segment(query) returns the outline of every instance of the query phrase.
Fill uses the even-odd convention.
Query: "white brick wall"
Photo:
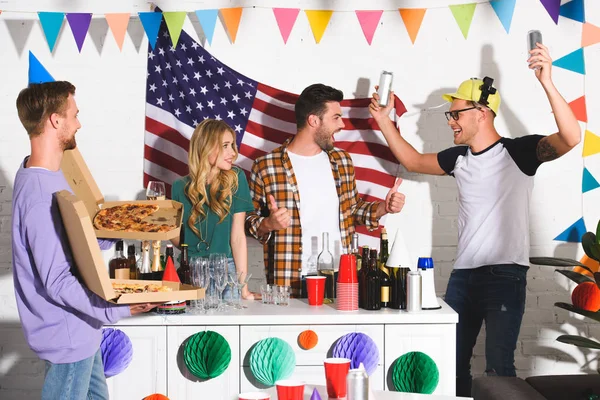
[[[471,76],[493,75],[504,99],[496,125],[501,135],[513,137],[529,132],[547,134],[556,130],[549,106],[539,85],[525,65],[525,35],[529,29],[541,29],[555,59],[580,47],[581,24],[561,17],[558,27],[551,21],[538,0],[517,1],[510,33],[506,34],[488,4],[478,4],[467,41],[463,38],[448,8],[429,9],[414,46],[409,41],[397,11],[384,13],[372,46],[367,46],[353,12],[335,13],[320,44],[316,45],[306,19],[302,13],[284,47],[270,9],[258,7],[244,10],[236,44],[230,44],[221,25],[217,24],[212,46],[207,49],[231,67],[255,79],[295,93],[317,80],[343,89],[347,97],[369,95],[361,80],[368,80],[368,88],[376,84],[381,68],[395,71],[394,88],[409,110],[400,123],[404,136],[420,151],[436,152],[451,145],[451,134],[437,105],[443,103],[439,95]],[[4,77],[0,105],[0,117],[3,123],[0,135],[0,399],[38,398],[44,367],[26,347],[19,326],[12,285],[10,235],[12,182],[20,161],[28,152],[28,142],[13,105],[19,90],[26,85],[27,52],[31,49],[57,79],[71,80],[76,86],[82,127],[77,136],[79,146],[100,188],[109,199],[134,199],[141,191],[144,114],[146,42],[139,20],[131,20],[123,51],[119,52],[100,14],[123,11],[134,12],[147,10],[147,2],[141,0],[67,3],[55,0],[22,2],[5,0],[0,18],[0,74]],[[548,268],[532,267],[529,273],[526,311],[515,357],[519,375],[590,372],[596,369],[595,355],[554,341],[562,333],[579,333],[600,339],[600,325],[575,317],[553,306],[556,301],[569,301],[572,284]],[[594,156],[581,160],[581,145],[566,156],[539,169],[531,204],[531,254],[577,258],[583,255],[579,245],[552,241],[559,233],[583,215],[590,231],[600,217],[598,190],[581,195],[581,172],[584,165],[598,178],[600,173],[600,163]],[[387,220],[389,232],[402,228],[413,257],[432,254],[436,263],[436,290],[443,295],[455,256],[456,236],[457,194],[455,182],[451,177],[428,177],[404,172],[402,189],[408,197],[403,214]],[[592,112],[600,103],[600,46],[586,48],[586,85],[581,75],[555,68],[553,74],[557,86],[568,101],[587,94],[589,122],[585,128],[600,135],[597,116]],[[91,12],[97,14],[82,51],[78,52],[69,29],[66,25],[51,56],[34,12],[38,11]],[[256,241],[249,240],[249,268],[253,275],[250,288],[256,291],[263,280],[262,250]],[[474,352],[473,371],[478,376],[485,368],[483,329]],[[600,26],[600,2],[586,0],[586,21]],[[167,11],[198,9],[206,4],[186,1],[164,6]],[[464,1],[414,1],[405,2],[408,7],[440,6]],[[319,0],[287,1],[285,7],[322,8]],[[374,0],[367,7],[394,10],[397,4],[386,0]],[[193,36],[200,30],[194,17],[183,27]],[[340,11],[364,7],[363,1],[348,0]],[[251,5],[282,6],[278,0],[255,0]],[[209,7],[231,7],[230,1],[214,0]],[[301,68],[302,74],[288,74]]]

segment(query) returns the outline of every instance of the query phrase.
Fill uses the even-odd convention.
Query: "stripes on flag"
[[[204,119],[211,118],[224,120],[236,131],[239,154],[236,164],[249,173],[254,159],[270,152],[296,133],[294,105],[298,95],[283,91],[252,80],[217,60],[189,36],[186,32],[182,31],[176,49],[172,46],[166,26],[163,20],[154,49],[149,46],[144,151],[144,188],[151,179],[165,182],[169,196],[172,182],[188,173],[187,160],[189,142],[195,127]],[[399,166],[377,125],[368,111],[369,99],[351,99],[341,101],[344,129],[335,135],[335,146],[348,152],[353,159],[358,192],[367,201],[383,200],[394,183]],[[377,245],[373,238],[378,236],[378,232],[369,232],[363,227],[357,227],[357,232],[371,236],[360,238],[362,244]],[[406,110],[402,102],[395,97],[395,118],[400,117]]]

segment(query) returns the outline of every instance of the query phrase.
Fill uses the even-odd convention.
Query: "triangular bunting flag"
[[[162,12],[172,41],[173,47],[177,46],[178,41],[185,19],[187,12]]]
[[[224,23],[230,39],[232,43],[235,43],[236,38],[242,14],[243,8],[240,7],[236,8],[225,8],[220,10]]]
[[[92,17],[92,13],[67,13],[66,16],[68,22],[70,26],[75,40],[80,53],[84,43],[86,35],[88,31]]]
[[[422,23],[422,21],[426,12],[426,9],[399,9],[400,14],[402,18],[412,43],[414,44]]]
[[[375,31],[380,20],[383,10],[379,10],[359,11],[355,11],[362,30],[369,45],[371,45]]]
[[[333,10],[304,10],[307,17],[317,45],[320,42],[333,13]]]
[[[469,4],[451,5],[449,7],[465,39],[467,38],[468,34],[475,10],[477,3],[473,3]]]
[[[122,51],[122,48],[130,17],[130,13],[106,13],[105,17],[111,31],[120,50]]]
[[[561,0],[540,0],[542,4],[556,24],[558,24],[559,15],[560,11]]]
[[[490,4],[498,17],[504,28],[507,33],[509,33],[512,20],[515,8],[516,0],[492,0]]]
[[[156,43],[159,30],[162,19],[162,12],[138,12],[140,19],[143,26],[147,36],[150,45],[153,50]]]
[[[600,185],[598,182],[589,171],[587,168],[584,168],[582,179],[582,194],[600,187]]]
[[[207,9],[205,10],[197,10],[196,14],[205,36],[209,44],[211,44],[213,38],[219,11],[218,9]]]
[[[29,63],[28,80],[28,84],[37,84],[49,82],[54,82],[55,80],[34,55],[30,50],[29,52]]]
[[[587,231],[584,222],[583,217],[573,224],[554,239],[554,240],[558,241],[573,242],[577,243],[581,242],[581,238],[586,231]]]
[[[596,44],[596,43],[600,43],[600,27],[594,25],[589,23],[584,23],[582,30],[582,38],[581,47],[585,47]]]
[[[582,157],[587,157],[596,154],[600,153],[600,137],[588,130],[586,130],[584,136],[584,143]]]
[[[564,4],[560,8],[560,16],[574,20],[582,23],[585,22],[585,18],[584,1],[582,0],[573,0],[569,2]]]
[[[569,70],[581,74],[585,74],[585,67],[583,47],[578,49],[556,60],[551,63],[555,66]]]
[[[587,118],[587,114],[585,96],[583,96],[577,99],[576,99],[569,103],[569,105],[574,113],[577,119],[578,120],[582,122],[588,122]]]
[[[286,43],[300,11],[300,9],[290,8],[273,8],[273,10],[280,32],[284,42],[284,44]]]
[[[53,52],[59,33],[63,23],[64,17],[64,13],[54,12],[39,12],[38,14],[41,25],[48,44],[51,52]]]

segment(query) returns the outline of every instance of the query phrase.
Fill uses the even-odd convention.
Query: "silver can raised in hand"
[[[389,95],[391,91],[393,79],[393,72],[383,71],[381,74],[377,93],[379,97],[379,105],[385,108],[388,104]]]

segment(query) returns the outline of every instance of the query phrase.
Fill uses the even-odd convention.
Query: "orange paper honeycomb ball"
[[[572,293],[572,302],[575,307],[589,311],[593,312],[597,312],[600,308],[600,290],[595,282],[583,282],[576,286]]]
[[[592,272],[599,272],[599,262],[590,258],[586,255],[583,255],[583,256],[579,262],[583,264],[590,268]],[[593,275],[585,269],[578,266],[575,266],[573,270],[575,272],[592,277],[593,279]]]
[[[161,394],[156,393],[154,394],[153,394],[144,398],[143,400],[169,400],[169,398]]]
[[[309,350],[313,348],[317,345],[318,341],[318,336],[314,331],[310,330],[306,330],[302,332],[301,332],[298,337],[298,346],[305,350]]]

